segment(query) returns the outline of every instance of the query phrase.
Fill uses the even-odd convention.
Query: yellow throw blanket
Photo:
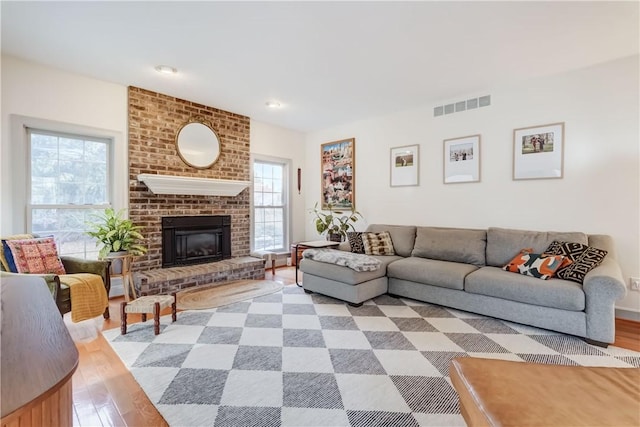
[[[77,273],[66,275],[59,275],[61,282],[69,286],[70,290],[72,309],[72,320],[74,323],[96,317],[103,314],[108,304],[108,298],[104,284],[101,276],[95,274],[85,273]]]

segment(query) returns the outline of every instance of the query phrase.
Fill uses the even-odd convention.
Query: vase
[[[111,274],[122,274],[122,256],[127,255],[129,251],[120,251],[116,252],[111,252],[104,257],[111,260]]]
[[[328,241],[337,242],[342,242],[343,240],[343,235],[339,233],[328,233],[327,235],[327,239]]]

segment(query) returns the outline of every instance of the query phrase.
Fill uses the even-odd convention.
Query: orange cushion
[[[538,278],[545,280],[553,276],[558,269],[565,265],[565,261],[566,257],[561,255],[537,254],[531,253],[532,249],[522,249],[519,254],[514,257],[510,262],[503,267],[504,270]]]

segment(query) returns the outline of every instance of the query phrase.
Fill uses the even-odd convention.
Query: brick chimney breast
[[[151,192],[144,184],[137,181],[138,174],[157,174],[245,181],[250,181],[250,121],[248,117],[135,87],[129,86],[128,99],[129,209],[129,216],[135,223],[144,227],[143,232],[147,240],[148,253],[136,259],[133,267],[136,272],[162,268],[162,247],[161,220],[165,216],[230,215],[232,220],[231,233],[231,257],[249,256],[250,250],[250,189],[245,189],[236,197],[184,195],[158,195]],[[208,169],[196,169],[183,162],[178,155],[175,144],[175,137],[181,126],[194,116],[199,116],[211,123],[220,140],[220,155],[217,162]]]

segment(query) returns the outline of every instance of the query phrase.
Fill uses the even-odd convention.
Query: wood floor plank
[[[73,398],[74,402],[73,425],[82,427],[117,426],[153,426],[163,427],[168,425],[106,340],[101,334],[98,338],[88,343],[77,344],[80,355],[79,367],[73,377]],[[616,340],[614,345],[640,352],[640,323],[616,318]],[[104,321],[102,330],[120,328],[120,302],[124,299],[121,297],[110,300],[111,319]],[[286,285],[295,283],[295,267],[277,268],[274,279]],[[128,324],[142,321],[139,314],[131,314],[128,318]],[[272,280],[271,273],[266,272],[266,279]],[[169,314],[171,308],[167,308],[161,314]]]
[[[101,407],[97,408],[98,414],[104,426],[117,427],[125,425],[125,422],[118,410],[114,405],[112,401],[110,403]]]
[[[636,351],[640,351],[640,322],[638,322],[626,319],[616,319],[616,339],[614,343],[615,346],[621,347]]]

